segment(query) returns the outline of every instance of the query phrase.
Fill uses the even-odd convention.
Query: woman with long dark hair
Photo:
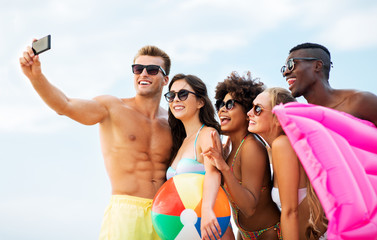
[[[205,148],[212,144],[211,131],[215,132],[215,137],[219,139],[219,135],[220,127],[215,118],[215,112],[211,102],[208,97],[207,88],[203,81],[194,75],[178,74],[174,76],[169,85],[169,92],[164,95],[169,104],[169,123],[173,138],[172,161],[171,165],[167,171],[167,179],[168,179],[178,174],[191,173],[205,174],[204,178],[202,207],[201,232],[203,239],[209,239],[220,238],[220,227],[214,213],[213,208],[220,185],[221,180],[221,176],[218,170],[201,154]]]

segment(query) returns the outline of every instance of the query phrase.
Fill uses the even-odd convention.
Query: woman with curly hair
[[[232,148],[228,156],[223,156],[221,150],[218,146],[218,140],[214,131],[213,136],[213,145],[205,151],[204,156],[208,157],[212,163],[221,173],[223,177],[223,185],[233,210],[233,217],[238,228],[238,239],[281,239],[280,224],[280,212],[276,205],[272,200],[271,195],[272,184],[270,167],[268,155],[264,145],[257,135],[248,132],[248,122],[247,112],[253,107],[252,103],[255,97],[264,90],[264,84],[252,78],[249,71],[246,76],[240,77],[235,71],[222,82],[217,85],[216,92],[216,106],[221,125],[221,132],[230,138]]]
[[[281,103],[287,103],[296,101],[289,91],[283,88],[268,88],[254,99],[254,107],[247,113],[250,120],[248,130],[263,137],[271,147],[272,162],[274,175],[274,186],[272,192],[272,197],[275,202],[281,209],[281,224],[283,239],[295,240],[302,239],[327,239],[323,236],[327,227],[327,220],[317,197],[296,154],[276,117],[272,112],[273,107]]]

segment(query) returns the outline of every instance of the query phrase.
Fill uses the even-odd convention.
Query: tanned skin
[[[134,75],[134,86],[137,94],[131,98],[119,98],[112,96],[99,96],[89,100],[66,97],[64,93],[50,83],[42,72],[39,56],[34,54],[31,48],[27,47],[19,61],[22,70],[44,102],[55,111],[85,125],[99,124],[101,146],[105,165],[111,184],[113,195],[128,195],[152,199],[157,191],[165,181],[165,173],[169,164],[169,160],[171,153],[172,140],[169,126],[167,120],[167,111],[160,107],[160,101],[163,88],[168,82],[169,78],[160,72],[156,75],[149,75],[145,68],[142,73]],[[135,63],[146,65],[153,64],[165,68],[163,58],[143,55],[135,58]]]
[[[333,89],[329,83],[328,78],[324,72],[324,61],[319,60],[311,61],[299,61],[295,61],[294,69],[291,71],[286,70],[283,74],[289,84],[289,88],[295,98],[296,97],[303,96],[309,103],[327,107],[348,113],[358,118],[370,121],[377,127],[377,96],[369,92],[350,89]],[[310,49],[299,49],[291,52],[287,59],[303,57],[317,57],[324,54],[319,51],[324,51],[320,49]]]

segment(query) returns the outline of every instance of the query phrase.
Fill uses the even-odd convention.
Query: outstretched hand
[[[219,171],[221,171],[229,169],[229,167],[224,159],[220,140],[215,131],[211,131],[212,146],[204,150],[202,153],[203,156],[208,158],[212,165],[216,167]]]
[[[39,56],[34,54],[34,53],[31,47],[29,46],[28,46],[21,57],[19,59],[20,65],[23,72],[28,78],[32,78],[37,76],[41,74],[41,64],[39,60]],[[37,40],[35,39],[34,39],[33,42]]]

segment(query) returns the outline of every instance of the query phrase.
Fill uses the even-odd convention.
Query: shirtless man
[[[110,203],[105,213],[100,235],[100,239],[159,239],[152,226],[150,213],[152,200],[157,191],[165,181],[165,175],[169,162],[172,144],[170,129],[167,120],[168,116],[167,111],[160,107],[160,101],[163,88],[169,81],[168,75],[170,71],[170,58],[166,53],[154,46],[144,46],[137,54],[134,59],[134,64],[132,68],[134,75],[134,86],[136,90],[136,97],[119,99],[113,96],[99,96],[89,100],[70,98],[50,83],[41,71],[41,64],[38,55],[34,55],[32,49],[28,46],[19,61],[23,72],[30,80],[34,88],[47,105],[61,115],[65,115],[76,121],[86,125],[93,125],[99,122],[100,140],[105,166],[111,183],[112,195]]]
[[[308,103],[324,106],[348,113],[358,118],[370,121],[377,126],[377,96],[370,92],[353,90],[337,89],[333,89],[329,84],[329,74],[332,63],[330,53],[327,48],[321,45],[312,43],[304,43],[292,48],[289,53],[286,64],[281,69],[282,73],[289,85],[289,89],[294,97],[304,96]]]

